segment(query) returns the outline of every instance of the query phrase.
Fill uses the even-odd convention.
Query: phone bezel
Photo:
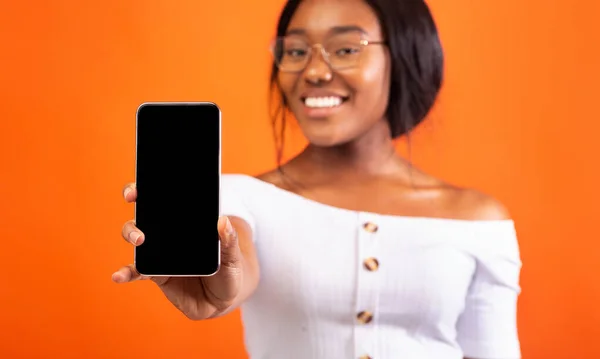
[[[218,150],[218,171],[219,191],[218,212],[219,218],[221,215],[221,192],[222,158],[222,112],[220,108],[215,102],[207,101],[193,101],[189,102],[179,101],[166,101],[162,102],[158,101],[151,101],[149,102],[145,102],[139,105],[136,111],[135,132],[135,150],[134,173],[134,183],[137,183],[138,134],[139,118],[140,111],[143,107],[151,105],[184,106],[194,105],[207,106],[214,106],[218,111],[219,116],[218,121],[218,141],[219,145]],[[138,270],[137,265],[137,247],[134,247],[134,254],[133,265],[136,271],[141,275],[145,277],[209,277],[215,275],[219,270],[221,266],[221,242],[219,239],[217,249],[217,266],[215,272],[208,274],[159,274],[143,273]],[[137,212],[137,202],[134,202],[134,222],[137,222],[136,214]]]

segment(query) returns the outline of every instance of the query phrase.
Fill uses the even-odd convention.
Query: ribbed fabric
[[[318,203],[246,175],[228,174],[222,176],[221,201],[222,214],[241,217],[251,225],[262,274],[255,294],[241,306],[246,348],[251,359],[345,359],[367,357],[374,359],[460,359],[464,357],[482,359],[520,359],[520,347],[516,324],[516,312],[521,264],[517,238],[512,220],[478,221],[394,216],[352,211]]]

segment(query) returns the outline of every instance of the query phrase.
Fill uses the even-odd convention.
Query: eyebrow
[[[328,32],[329,35],[335,35],[350,32],[359,32],[363,34],[367,34],[367,32],[362,28],[358,26],[354,25],[348,25],[344,26],[336,26],[330,29]],[[306,30],[299,28],[294,28],[287,31],[285,35],[306,35]]]

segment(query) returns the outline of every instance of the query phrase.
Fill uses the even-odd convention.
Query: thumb
[[[237,233],[230,220],[227,216],[221,216],[218,221],[218,230],[221,243],[221,268],[219,272],[223,270],[226,271],[233,270],[237,272],[241,270],[241,252],[239,246],[238,237]],[[238,273],[228,273],[229,275]]]

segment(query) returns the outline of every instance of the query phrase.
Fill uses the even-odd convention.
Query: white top
[[[348,358],[401,359],[506,359],[521,358],[516,323],[516,311],[521,263],[514,225],[511,220],[479,221],[394,216],[347,210],[316,202],[247,175],[222,175],[222,214],[241,217],[252,227],[261,273],[260,283],[255,293],[241,308],[248,354],[253,359],[344,359]]]

